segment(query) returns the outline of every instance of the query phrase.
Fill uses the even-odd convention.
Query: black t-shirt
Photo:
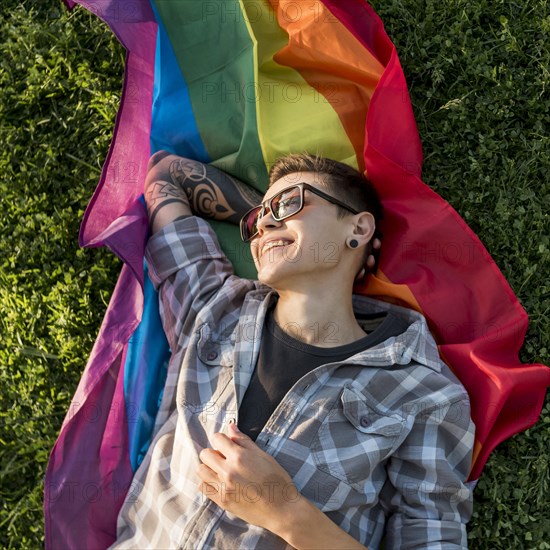
[[[269,418],[285,395],[299,379],[317,367],[330,362],[342,361],[361,351],[378,344],[391,337],[402,333],[406,329],[407,323],[391,313],[357,317],[361,320],[371,319],[377,327],[363,338],[345,345],[327,348],[307,344],[294,338],[285,332],[278,326],[273,317],[273,307],[267,313],[257,364],[239,410],[239,429],[250,437],[255,440]],[[317,326],[313,325],[306,330],[316,331]],[[298,327],[287,327],[292,331]]]

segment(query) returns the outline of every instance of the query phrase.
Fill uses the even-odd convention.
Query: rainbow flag
[[[362,0],[299,0],[200,0],[65,1],[70,9],[77,2],[106,21],[127,51],[124,88],[112,144],[97,188],[86,211],[80,233],[81,247],[108,246],[124,263],[100,332],[51,456],[45,480],[46,548],[105,548],[115,539],[117,513],[127,492],[132,492],[132,475],[145,454],[154,426],[165,377],[169,350],[160,325],[156,296],[148,278],[143,253],[148,233],[142,190],[149,154],[162,149],[214,164],[263,192],[270,166],[280,154],[307,150],[346,162],[366,171],[380,193],[385,206],[384,241],[379,272],[356,291],[409,306],[425,314],[445,360],[460,377],[471,397],[477,432],[471,480],[477,479],[491,450],[503,440],[537,422],[550,378],[550,370],[542,365],[520,365],[517,355],[527,329],[527,316],[487,251],[457,213],[421,181],[422,150],[403,73],[394,47],[373,9]],[[247,246],[240,242],[236,226],[213,222],[224,249],[240,276],[256,276]]]

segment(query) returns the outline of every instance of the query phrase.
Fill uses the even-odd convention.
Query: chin
[[[262,267],[258,270],[258,281],[273,288],[275,288],[281,284],[290,274],[285,272],[284,266],[280,266],[269,264]]]
[[[284,266],[266,266],[258,272],[258,281],[272,288],[277,291],[282,291],[297,290],[303,287],[305,279],[309,280],[313,273],[306,273],[295,266],[291,267],[282,265]]]
[[[278,279],[276,275],[270,270],[263,269],[258,272],[258,281],[263,284],[270,286],[274,286],[273,285],[277,280]]]

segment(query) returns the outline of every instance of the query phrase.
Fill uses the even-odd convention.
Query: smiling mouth
[[[289,245],[293,244],[294,241],[283,240],[279,240],[277,241],[272,241],[266,244],[263,248],[261,252],[260,256],[263,256],[267,251],[272,250],[278,248],[282,248]]]

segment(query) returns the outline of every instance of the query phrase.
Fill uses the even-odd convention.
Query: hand
[[[376,259],[378,255],[381,248],[381,239],[376,237],[372,241],[372,253],[368,256],[366,265],[369,270],[371,270],[375,267],[376,263]]]
[[[210,439],[214,448],[202,450],[199,456],[202,463],[197,472],[201,480],[199,488],[203,494],[224,509],[236,515],[248,523],[262,527],[276,534],[280,534],[291,519],[295,504],[303,498],[294,485],[288,473],[277,463],[275,459],[263,451],[247,436],[238,430],[236,424],[229,424],[230,436],[218,432]]]
[[[262,527],[279,536],[296,549],[366,549],[362,545],[332,521],[315,506],[299,493],[287,472],[277,463],[275,459],[263,451],[248,437],[237,429],[236,424],[229,424],[230,436],[217,432],[212,438],[213,449],[203,449],[199,455],[202,463],[199,467],[198,474],[201,479],[199,487],[202,493],[224,509],[236,515],[248,523]]]
[[[379,255],[382,243],[381,240],[381,234],[379,234],[379,237],[373,237],[371,244],[371,253],[367,256],[366,267],[362,268],[359,272],[355,278],[355,282],[360,282],[363,278],[367,272],[375,272],[377,265],[377,259]]]

